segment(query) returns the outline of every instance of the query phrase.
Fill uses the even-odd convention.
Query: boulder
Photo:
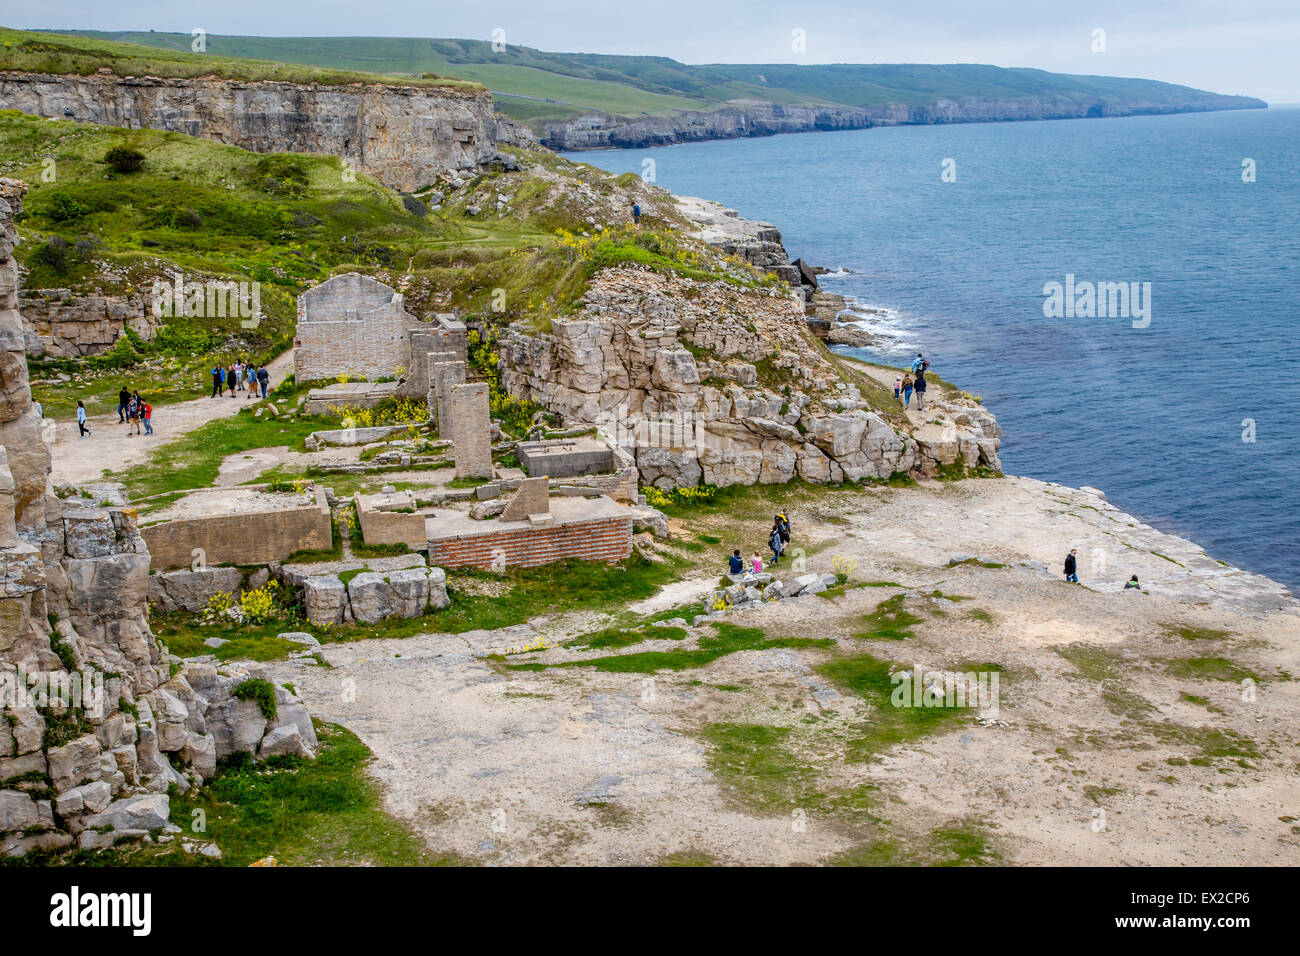
[[[187,736],[184,746],[180,749],[179,756],[187,764],[204,780],[210,779],[215,775],[217,758],[215,737],[210,734],[200,734],[192,733]]]
[[[100,757],[101,749],[99,742],[93,734],[87,734],[60,747],[48,749],[47,754],[50,777],[56,792],[63,792],[81,784],[84,780],[98,780],[101,775]]]
[[[348,599],[353,619],[363,623],[373,623],[381,620],[393,613],[392,598],[392,590],[383,573],[368,571],[356,575],[347,584]]]
[[[167,826],[169,822],[169,800],[165,794],[132,795],[112,802],[101,812],[85,818],[83,822],[88,829],[108,826],[117,831],[139,830],[145,832]]]
[[[667,517],[659,510],[649,506],[631,506],[634,531],[649,530],[654,537],[666,538],[670,536],[669,526]]]
[[[36,803],[28,794],[14,790],[0,790],[0,832],[22,830],[38,825],[38,811]]]
[[[259,756],[266,757],[288,754],[309,757],[313,756],[312,751],[307,748],[297,728],[291,725],[284,725],[274,729],[263,738],[259,747]]]
[[[311,576],[302,581],[302,591],[305,610],[307,618],[311,623],[319,625],[330,625],[342,623],[350,617],[348,590],[337,575]]]
[[[56,798],[55,808],[61,817],[75,816],[84,812],[94,814],[101,812],[108,807],[112,799],[112,791],[108,784],[101,780],[68,790]]]
[[[239,751],[254,752],[265,733],[267,722],[256,701],[232,698],[209,708],[206,718],[209,733],[214,739],[217,759]]]
[[[449,606],[450,600],[446,590],[446,574],[442,568],[434,567],[428,570],[429,592],[429,603],[431,607],[441,610]]]
[[[236,567],[210,567],[197,570],[176,570],[155,573],[149,576],[148,589],[148,600],[161,611],[168,613],[179,610],[194,613],[204,610],[210,598],[220,592],[237,595],[243,584],[243,573]]]
[[[388,577],[391,614],[407,618],[414,618],[424,613],[429,606],[429,571],[423,568],[411,568],[389,572]]]

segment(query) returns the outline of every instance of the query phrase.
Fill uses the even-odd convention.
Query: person
[[[639,204],[633,202],[631,208],[634,225],[638,225],[641,212]]]
[[[927,388],[927,382],[922,371],[918,371],[914,383],[914,388],[918,403],[918,410],[923,409],[924,394]]]
[[[1140,585],[1138,579],[1138,577],[1135,573],[1124,586],[1124,590],[1133,589],[1140,590]]]
[[[143,421],[146,435],[152,435],[153,431],[151,423],[151,419],[152,409],[151,404],[145,401],[143,405]]]
[[[236,387],[238,377],[232,364],[227,370],[226,378],[229,394],[232,399],[236,397]]]
[[[224,371],[218,364],[212,370],[213,387],[211,397],[219,397],[222,393],[222,385],[224,378]]]
[[[86,424],[86,412],[83,401],[78,400],[76,416],[79,429],[79,438],[83,439],[91,433]]]
[[[744,562],[739,549],[737,547],[729,558],[729,573],[733,575],[742,574],[744,569]]]
[[[33,401],[33,406],[37,412],[38,416],[43,419],[44,415],[43,410],[43,405],[38,401]]]
[[[119,404],[118,408],[119,414],[119,422],[122,423],[126,422],[126,411],[130,396],[129,391],[123,386],[119,393]]]
[[[760,555],[758,551],[754,551],[752,557],[752,569],[754,574],[762,573],[763,569],[763,563]]]
[[[910,400],[912,396],[914,388],[914,383],[909,373],[903,376],[902,385],[902,391],[905,408],[910,407]]]
[[[901,390],[903,385],[902,377],[896,377],[894,384],[894,395],[896,400],[899,399]]]
[[[245,374],[248,393],[248,398],[252,400],[257,398],[257,383],[256,370],[251,361],[245,368]]]
[[[917,358],[911,363],[911,372],[914,374],[927,370],[929,366],[928,362],[924,357],[922,353],[918,353]]]
[[[130,434],[141,434],[142,403],[138,390],[131,397],[128,407],[128,430]]]
[[[772,552],[772,564],[774,567],[778,565],[782,550],[783,544],[781,534],[780,519],[776,519],[770,531],[769,538],[769,546]]]
[[[261,397],[265,399],[267,395],[269,380],[269,371],[264,363],[258,367],[257,374],[257,380],[259,384]]]
[[[244,364],[241,360],[237,360],[234,366],[235,374],[236,387],[242,390],[243,386],[242,376],[244,369]]]
[[[1078,583],[1077,568],[1077,549],[1072,549],[1065,558],[1064,571],[1066,580],[1073,583]]]

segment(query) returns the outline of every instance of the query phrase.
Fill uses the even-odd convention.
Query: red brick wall
[[[614,562],[628,557],[632,549],[632,521],[630,517],[611,517],[550,527],[483,533],[429,542],[429,564],[446,568],[469,566],[492,569],[495,550],[504,551],[506,567],[530,567],[568,558]]]

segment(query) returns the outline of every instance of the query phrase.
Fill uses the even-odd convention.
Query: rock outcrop
[[[71,290],[54,288],[21,295],[20,310],[25,332],[26,351],[29,356],[70,358],[97,355],[111,348],[128,329],[144,341],[152,341],[160,321],[150,312],[150,304],[143,295],[74,294]]]
[[[807,329],[800,297],[786,288],[742,289],[725,282],[702,282],[625,267],[602,271],[592,281],[583,310],[570,320],[553,320],[551,333],[536,336],[514,328],[501,339],[500,360],[503,382],[511,394],[536,400],[571,421],[597,425],[611,442],[633,453],[642,481],[660,487],[779,483],[798,477],[815,483],[888,478],[896,474],[930,475],[954,468],[999,470],[1000,429],[994,417],[973,401],[932,390],[924,426],[906,424],[897,410],[879,405],[880,388],[848,381]]]
[[[393,84],[303,85],[279,81],[234,81],[211,77],[191,78],[121,77],[104,72],[83,76],[0,71],[0,108],[16,109],[29,114],[113,126],[177,131],[262,153],[295,152],[335,155],[393,188],[408,191],[432,184],[440,172],[478,169],[496,158],[496,122],[491,94],[486,89],[456,86],[406,86]]]
[[[173,783],[185,790],[214,776],[217,759],[235,751],[312,754],[316,743],[309,719],[297,698],[282,688],[260,696],[277,700],[273,714],[264,714],[240,685],[260,678],[251,668],[220,672],[210,665],[190,664],[182,668],[154,639],[147,617],[150,557],[133,509],[108,503],[126,500],[121,489],[98,487],[83,494],[65,487],[56,496],[50,484],[50,456],[28,386],[22,318],[19,313],[14,221],[27,188],[22,182],[0,178],[0,854],[19,855],[35,849],[103,848],[123,839],[152,839],[155,831],[169,828],[167,790]]]

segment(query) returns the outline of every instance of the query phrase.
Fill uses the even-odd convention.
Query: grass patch
[[[1164,631],[1168,634],[1190,640],[1216,640],[1225,639],[1235,636],[1233,632],[1211,628],[1186,625],[1166,625]]]
[[[1156,710],[1149,700],[1130,690],[1124,685],[1122,670],[1131,670],[1133,666],[1116,653],[1086,645],[1069,645],[1055,650],[1073,665],[1083,677],[1100,685],[1103,702],[1110,711],[1118,716],[1137,719]]]
[[[855,638],[862,640],[905,640],[915,636],[911,628],[924,619],[905,610],[905,595],[900,593],[880,603],[875,610],[863,616],[860,622],[864,629],[854,634]]]
[[[550,665],[540,663],[507,665],[510,669],[527,670],[540,670],[548,666],[559,667],[593,667],[601,671],[625,673],[653,673],[660,670],[682,670],[702,667],[724,656],[739,651],[781,647],[792,648],[822,648],[834,646],[834,639],[782,638],[767,639],[761,629],[740,627],[726,622],[717,622],[712,624],[716,631],[716,637],[702,636],[695,647],[669,651],[616,655]]]
[[[1259,682],[1258,676],[1233,661],[1220,657],[1196,657],[1166,660],[1165,672],[1175,678],[1214,681],[1229,681],[1239,683],[1243,680],[1250,679]]]

